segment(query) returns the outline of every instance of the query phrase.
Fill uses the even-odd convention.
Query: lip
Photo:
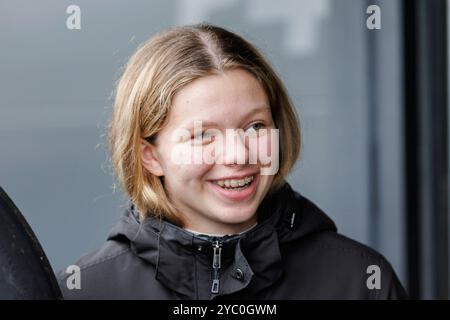
[[[253,174],[254,178],[248,187],[240,191],[230,190],[223,189],[223,188],[211,181],[218,181],[216,180],[210,180],[210,184],[213,190],[222,198],[233,201],[242,201],[247,200],[255,194],[257,185],[259,181],[260,173],[256,174]],[[245,177],[250,175],[244,175],[240,178]],[[224,179],[217,179],[220,180],[226,180]],[[229,177],[225,179],[230,179]],[[238,179],[237,177],[233,179]]]
[[[256,176],[255,177],[259,174],[259,170],[258,172],[251,172],[246,174],[230,176],[220,178],[216,179],[211,179],[207,181],[214,182],[222,180],[240,180],[246,177],[252,176]]]

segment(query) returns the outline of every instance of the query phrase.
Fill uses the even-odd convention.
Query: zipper
[[[218,240],[216,240],[212,242],[213,248],[213,265],[212,263],[213,271],[213,279],[212,283],[211,292],[217,294],[219,291],[220,282],[219,277],[219,270],[221,267],[221,260],[222,242]]]

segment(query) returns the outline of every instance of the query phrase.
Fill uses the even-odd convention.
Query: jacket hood
[[[327,231],[337,232],[336,227],[332,220],[320,209],[285,183],[283,187],[265,197],[258,209],[258,224],[253,228],[243,233],[235,235],[227,235],[218,237],[193,233],[177,226],[164,219],[149,217],[141,221],[133,203],[129,206],[108,236],[108,240],[128,243],[135,254],[156,268],[155,277],[162,283],[186,298],[199,299],[209,299],[219,294],[224,295],[246,288],[249,293],[266,288],[280,278],[283,272],[280,250],[280,246],[290,242],[299,241],[304,237],[317,233]]]

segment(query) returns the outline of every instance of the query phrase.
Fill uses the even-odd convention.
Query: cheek
[[[168,175],[173,184],[180,185],[184,187],[189,186],[197,189],[204,181],[205,183],[205,178],[210,169],[211,166],[203,165],[187,164],[189,165],[177,165],[172,167],[172,171]]]
[[[214,152],[211,152],[211,148],[208,146],[197,145],[193,146],[186,143],[174,144],[167,153],[170,156],[165,160],[172,164],[179,165],[197,165],[195,166],[212,165],[214,162]]]
[[[175,144],[169,148],[166,159],[165,158],[166,164],[179,166],[186,165],[193,163],[193,153],[190,147],[184,144]]]
[[[202,161],[202,153],[204,149],[185,143],[175,143],[165,149],[163,160],[166,179],[167,183],[166,187],[171,189],[183,187],[187,191],[186,187],[189,186],[198,190],[199,183],[203,182],[206,175],[213,166],[213,164],[209,164]]]
[[[268,131],[267,133],[260,136],[251,138],[248,143],[248,149],[250,161],[250,164],[254,164],[259,163],[266,165],[272,162],[277,153],[279,149],[279,143],[278,136],[277,132]]]

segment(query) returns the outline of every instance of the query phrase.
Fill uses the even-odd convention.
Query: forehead
[[[242,69],[231,69],[219,74],[209,75],[195,80],[179,90],[172,101],[172,105],[169,117],[169,127],[171,124],[177,126],[191,123],[195,120],[201,120],[222,123],[232,123],[239,120],[244,116],[255,109],[270,111],[269,103],[265,91],[257,79],[250,73]]]

